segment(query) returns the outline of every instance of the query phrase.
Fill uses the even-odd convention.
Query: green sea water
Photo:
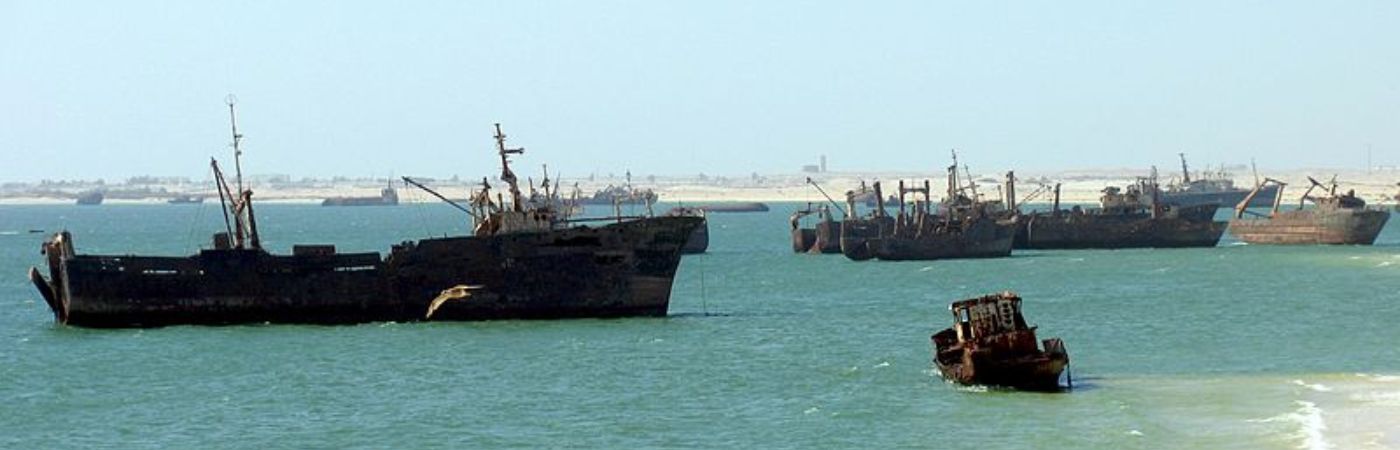
[[[1400,448],[1400,221],[1394,220],[1372,247],[1268,247],[1226,242],[1209,249],[1019,252],[1007,259],[926,262],[851,262],[840,256],[797,255],[790,251],[786,215],[799,205],[778,203],[769,214],[712,214],[710,253],[683,258],[668,317],[644,319],[288,326],[175,327],[139,330],[90,330],[59,326],[24,275],[29,266],[42,264],[38,246],[50,231],[69,229],[80,252],[182,255],[196,251],[223,222],[216,204],[201,205],[0,206],[0,447],[339,448],[647,448],[670,447],[787,448]],[[961,387],[944,382],[931,365],[929,334],[950,324],[949,301],[1009,288],[1025,297],[1025,312],[1043,337],[1062,336],[1071,355],[1075,390],[1064,394],[1038,394]],[[263,203],[257,207],[266,248],[285,253],[293,243],[332,243],[343,251],[385,251],[392,242],[465,232],[465,217],[442,204],[346,209]]]

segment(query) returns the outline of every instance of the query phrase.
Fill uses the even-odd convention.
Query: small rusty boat
[[[1035,328],[1026,324],[1021,311],[1021,298],[1013,292],[1008,291],[951,303],[949,308],[954,318],[954,325],[935,333],[931,338],[934,348],[934,361],[945,379],[962,384],[995,386],[1037,391],[1058,391],[1064,388],[1059,383],[1060,376],[1069,363],[1069,358],[1061,339],[1053,338],[1037,341]]]

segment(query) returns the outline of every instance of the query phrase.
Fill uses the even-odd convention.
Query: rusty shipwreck
[[[1308,176],[1311,184],[1300,199],[1297,209],[1286,211],[1280,210],[1285,183],[1272,179],[1266,179],[1260,186],[1273,185],[1277,188],[1269,215],[1248,211],[1251,202],[1263,189],[1257,188],[1238,205],[1229,226],[1230,233],[1242,241],[1252,244],[1308,245],[1313,244],[1342,245],[1372,245],[1391,216],[1390,212],[1378,209],[1368,208],[1365,201],[1355,195],[1353,190],[1338,195],[1338,185],[1334,178],[1327,186]],[[1319,189],[1323,196],[1312,196],[1313,189]]]
[[[1062,389],[1059,382],[1060,376],[1069,363],[1069,356],[1062,341],[1058,337],[1037,341],[1036,327],[1028,326],[1022,314],[1020,297],[1009,291],[951,303],[949,309],[954,317],[953,326],[932,334],[931,339],[934,350],[934,362],[945,379],[959,384],[996,386],[1038,391],[1057,391]]]
[[[694,207],[682,206],[677,206],[666,212],[666,216],[683,217],[697,217],[702,219],[702,223],[691,234],[682,250],[682,254],[701,254],[707,252],[709,245],[709,234],[708,219],[706,210]]]
[[[1213,220],[1219,204],[1207,203],[1184,206],[1164,203],[1158,198],[1159,192],[1155,176],[1139,179],[1137,183],[1126,188],[1108,187],[1103,189],[1099,209],[1085,210],[1076,206],[1067,211],[1060,208],[1059,190],[1056,184],[1051,211],[1020,213],[1014,247],[1020,249],[1097,249],[1210,247],[1216,246],[1227,226],[1227,222]],[[1008,174],[1008,189],[1014,193],[1014,174]]]
[[[828,254],[840,253],[840,237],[841,221],[835,220],[831,211],[827,205],[815,205],[808,203],[805,208],[796,211],[790,215],[790,232],[792,243],[792,248],[795,253]],[[815,216],[810,227],[804,224],[805,219]]]
[[[967,176],[968,185],[961,184],[955,155],[953,165],[948,168],[949,177],[946,196],[935,211],[930,195],[930,183],[926,180],[921,187],[916,186],[907,187],[901,180],[898,193],[899,209],[893,218],[885,214],[878,183],[876,187],[878,206],[871,216],[862,220],[848,220],[842,223],[842,252],[851,260],[924,260],[1007,257],[1011,254],[1016,225],[1014,213],[1006,209],[1002,200],[985,200]],[[913,194],[912,198],[906,203],[906,196]],[[918,200],[917,194],[923,194],[923,200]]]
[[[524,150],[507,148],[498,124],[495,135],[509,197],[493,196],[487,185],[473,195],[470,208],[454,205],[471,213],[475,223],[473,235],[402,242],[382,258],[379,253],[338,253],[332,245],[296,245],[290,255],[271,254],[262,247],[250,190],[242,184],[239,142],[242,136],[233,125],[233,144],[239,175],[231,187],[216,162],[211,160],[225,218],[225,230],[214,235],[213,247],[185,257],[80,254],[75,248],[73,236],[65,230],[44,244],[46,275],[32,268],[29,276],[61,324],[90,327],[141,327],[189,324],[281,323],[340,324],[377,321],[536,319],[583,317],[665,316],[683,245],[702,220],[696,217],[616,217],[592,226],[579,224],[590,219],[568,219],[549,208],[523,203],[508,157]]]

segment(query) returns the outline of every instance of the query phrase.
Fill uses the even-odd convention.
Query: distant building
[[[802,172],[807,173],[820,173],[822,168],[818,165],[802,165]]]

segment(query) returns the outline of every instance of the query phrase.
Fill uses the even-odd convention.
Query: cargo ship
[[[1151,197],[1158,193],[1155,178],[1145,178],[1123,190],[1116,187],[1105,187],[1100,198],[1100,209],[1084,210],[1077,206],[1067,211],[1059,209],[1058,188],[1050,211],[1019,214],[1014,247],[1018,249],[1094,249],[1212,247],[1216,245],[1227,227],[1227,222],[1218,222],[1213,220],[1219,205],[1211,203],[1186,206],[1162,204]]]
[[[399,201],[396,189],[391,184],[380,190],[380,195],[376,197],[336,197],[324,199],[321,206],[393,206],[398,205]]]
[[[893,220],[873,222],[867,226],[843,224],[842,248],[845,255],[852,260],[865,260],[873,258],[892,261],[1006,257],[1011,254],[1017,224],[1013,213],[1005,209],[1002,200],[985,200],[977,191],[975,183],[962,184],[955,155],[953,165],[949,167],[947,194],[936,213],[932,211],[929,182],[925,181],[922,187],[906,187],[901,180],[898,194],[899,210]],[[905,199],[909,193],[916,197],[906,205]],[[876,213],[883,211],[882,198]],[[921,192],[925,198],[922,202],[916,199]],[[876,189],[878,199],[881,191],[877,184]]]
[[[656,217],[566,218],[547,207],[537,208],[522,202],[518,184],[510,168],[509,156],[524,153],[524,148],[509,149],[497,124],[495,137],[509,196],[494,198],[487,183],[472,196],[470,208],[451,202],[472,216],[472,235],[408,241],[392,246],[387,258],[376,252],[340,253],[331,245],[293,245],[291,255],[272,254],[262,247],[250,190],[242,184],[240,140],[230,95],[229,108],[237,176],[230,185],[215,159],[211,161],[226,227],[214,235],[213,247],[187,257],[79,254],[69,231],[60,232],[43,244],[47,275],[32,267],[29,276],[60,324],[89,327],[147,327],[186,324],[286,323],[343,324],[377,321],[459,320],[666,316],[672,285],[686,241],[703,220],[696,217]]]
[[[680,206],[673,208],[666,213],[667,216],[682,217],[698,217],[703,220],[702,224],[693,232],[682,249],[682,254],[700,254],[704,253],[708,250],[709,240],[709,235],[708,218],[705,210],[693,207]]]
[[[1337,193],[1338,185],[1334,179],[1326,186],[1311,177],[1307,177],[1311,184],[1300,199],[1297,209],[1286,211],[1280,211],[1284,182],[1267,178],[1263,184],[1276,186],[1270,213],[1266,215],[1247,210],[1252,201],[1263,190],[1257,189],[1236,207],[1234,218],[1230,221],[1229,230],[1232,235],[1244,242],[1253,244],[1302,245],[1372,245],[1391,216],[1390,211],[1368,208],[1365,201],[1350,190],[1341,194]],[[1316,197],[1309,195],[1317,188],[1325,195]]]
[[[1168,205],[1183,206],[1190,206],[1210,204],[1223,205],[1235,205],[1241,202],[1252,190],[1236,187],[1228,172],[1223,169],[1214,172],[1204,171],[1193,177],[1188,167],[1184,153],[1179,153],[1182,171],[1180,180],[1168,184],[1167,188],[1161,191],[1158,195],[1161,202]],[[1270,185],[1255,186],[1262,191],[1252,200],[1251,207],[1268,207],[1279,186]]]

